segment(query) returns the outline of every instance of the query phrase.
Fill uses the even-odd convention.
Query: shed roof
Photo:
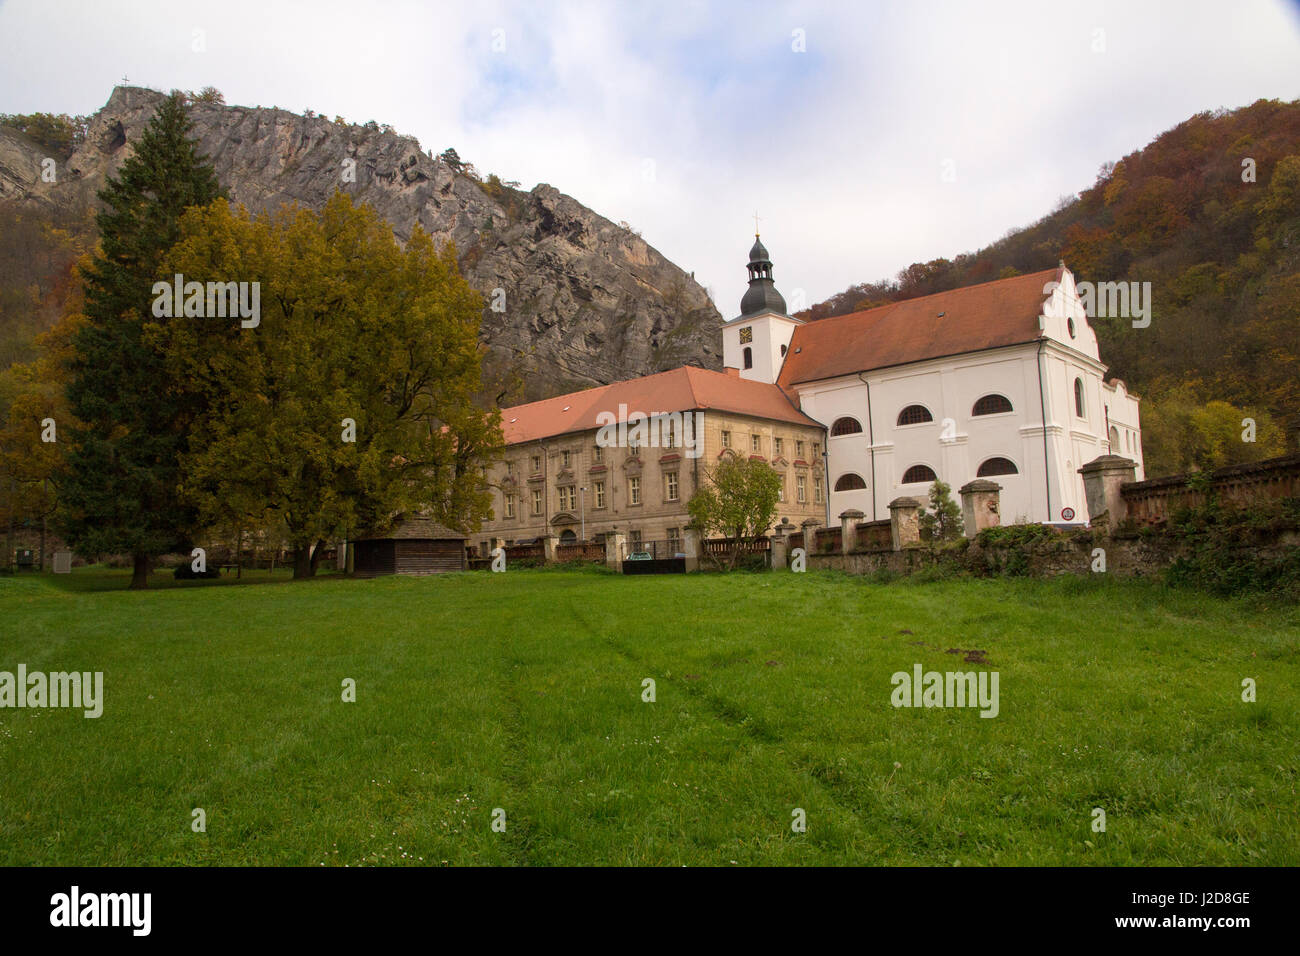
[[[414,516],[399,516],[389,530],[383,533],[369,533],[358,536],[357,540],[385,540],[389,539],[412,540],[466,540],[468,535],[439,523],[430,517],[416,515]]]

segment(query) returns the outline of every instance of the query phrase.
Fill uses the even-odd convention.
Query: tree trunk
[[[133,574],[130,589],[134,590],[141,589],[147,589],[151,562],[149,555],[135,554],[133,558]]]
[[[311,578],[311,545],[302,545],[294,548],[294,563],[293,580],[305,580]]]
[[[314,577],[317,571],[325,550],[326,543],[324,539],[319,539],[316,543],[311,555],[310,568],[310,574]]]

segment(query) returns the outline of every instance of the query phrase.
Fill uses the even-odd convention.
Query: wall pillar
[[[900,551],[906,548],[920,547],[919,513],[924,504],[920,499],[907,496],[902,496],[889,502],[892,546],[895,551]]]
[[[682,551],[685,556],[685,568],[688,573],[699,569],[701,544],[699,532],[694,528],[688,526],[682,529]]]
[[[976,479],[962,486],[959,490],[960,494],[965,537],[972,538],[983,529],[1000,525],[1000,484],[986,479]]]
[[[1078,468],[1078,473],[1083,477],[1090,524],[1104,523],[1108,532],[1113,532],[1127,516],[1127,506],[1121,493],[1122,483],[1135,481],[1136,463],[1130,459],[1115,455],[1102,455]]]
[[[814,518],[807,518],[801,524],[804,544],[803,545],[806,555],[810,556],[817,553],[816,540],[816,533],[820,526],[820,522]]]
[[[841,552],[847,555],[857,549],[857,530],[858,522],[864,517],[864,513],[857,509],[848,509],[840,514],[841,528]]]
[[[552,564],[556,562],[556,549],[557,541],[556,536],[548,533],[541,536],[541,542],[543,546],[543,559],[546,564]]]
[[[622,563],[626,556],[626,533],[616,529],[611,529],[605,534],[606,567],[616,571],[621,570]]]
[[[789,564],[789,541],[788,534],[795,528],[787,519],[783,519],[782,523],[773,528],[771,539],[770,564],[772,569],[785,569]]]

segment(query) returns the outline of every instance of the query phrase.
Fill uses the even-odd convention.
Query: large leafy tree
[[[85,319],[76,336],[67,392],[72,412],[81,423],[72,432],[66,470],[60,482],[61,526],[67,541],[82,553],[126,552],[133,556],[132,588],[146,588],[152,558],[187,545],[195,511],[178,494],[180,456],[186,451],[190,420],[199,409],[184,383],[168,379],[162,350],[143,333],[146,321],[152,321],[153,284],[164,279],[163,257],[180,236],[180,218],[187,208],[211,203],[221,192],[215,173],[191,138],[192,127],[186,115],[182,94],[174,93],[163,101],[128,159],[98,194],[104,208],[96,220],[102,243],[86,272]]]
[[[67,404],[63,370],[68,359],[81,301],[75,294],[69,305],[72,313],[36,340],[40,351],[36,360],[0,371],[0,520],[6,528],[6,550],[0,566],[8,564],[13,554],[13,529],[18,525],[38,524],[42,532],[42,554],[46,522],[54,513],[57,500],[57,480],[68,433],[76,424]]]
[[[780,476],[766,463],[728,454],[706,473],[700,487],[687,504],[693,525],[705,534],[720,534],[730,540],[727,568],[734,568],[745,542],[754,542],[771,527],[776,513],[781,484]]]
[[[199,508],[201,524],[209,527],[284,528],[295,554],[295,578],[309,577],[325,540],[381,527],[400,512],[421,511],[455,527],[476,528],[491,504],[481,469],[500,442],[499,413],[478,408],[472,400],[482,385],[478,342],[482,299],[457,272],[454,247],[439,250],[418,226],[403,248],[378,214],[338,191],[320,213],[289,206],[255,217],[221,200],[187,215],[183,237],[169,259],[169,268],[199,282],[234,277],[260,283],[262,310],[257,328],[221,319],[159,325],[159,334],[172,360],[172,375],[192,382],[204,399],[184,468],[184,494]]]

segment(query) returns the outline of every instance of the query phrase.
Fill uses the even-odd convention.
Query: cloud
[[[614,220],[629,220],[654,245],[713,290],[724,317],[737,309],[756,208],[783,293],[816,302],[854,282],[889,276],[910,263],[975,249],[1049,212],[1059,197],[1090,185],[1100,164],[1133,151],[1195,112],[1299,95],[1300,17],[1285,4],[1250,0],[1229,7],[1195,0],[1173,6],[1102,2],[958,4],[504,3],[429,6],[417,3],[58,3],[12,0],[0,7],[0,112],[94,111],[121,77],[163,89],[217,86],[231,103],[271,106],[390,123],[436,152],[451,145],[481,170],[524,183],[548,182]],[[193,50],[194,30],[204,30],[205,53]]]

